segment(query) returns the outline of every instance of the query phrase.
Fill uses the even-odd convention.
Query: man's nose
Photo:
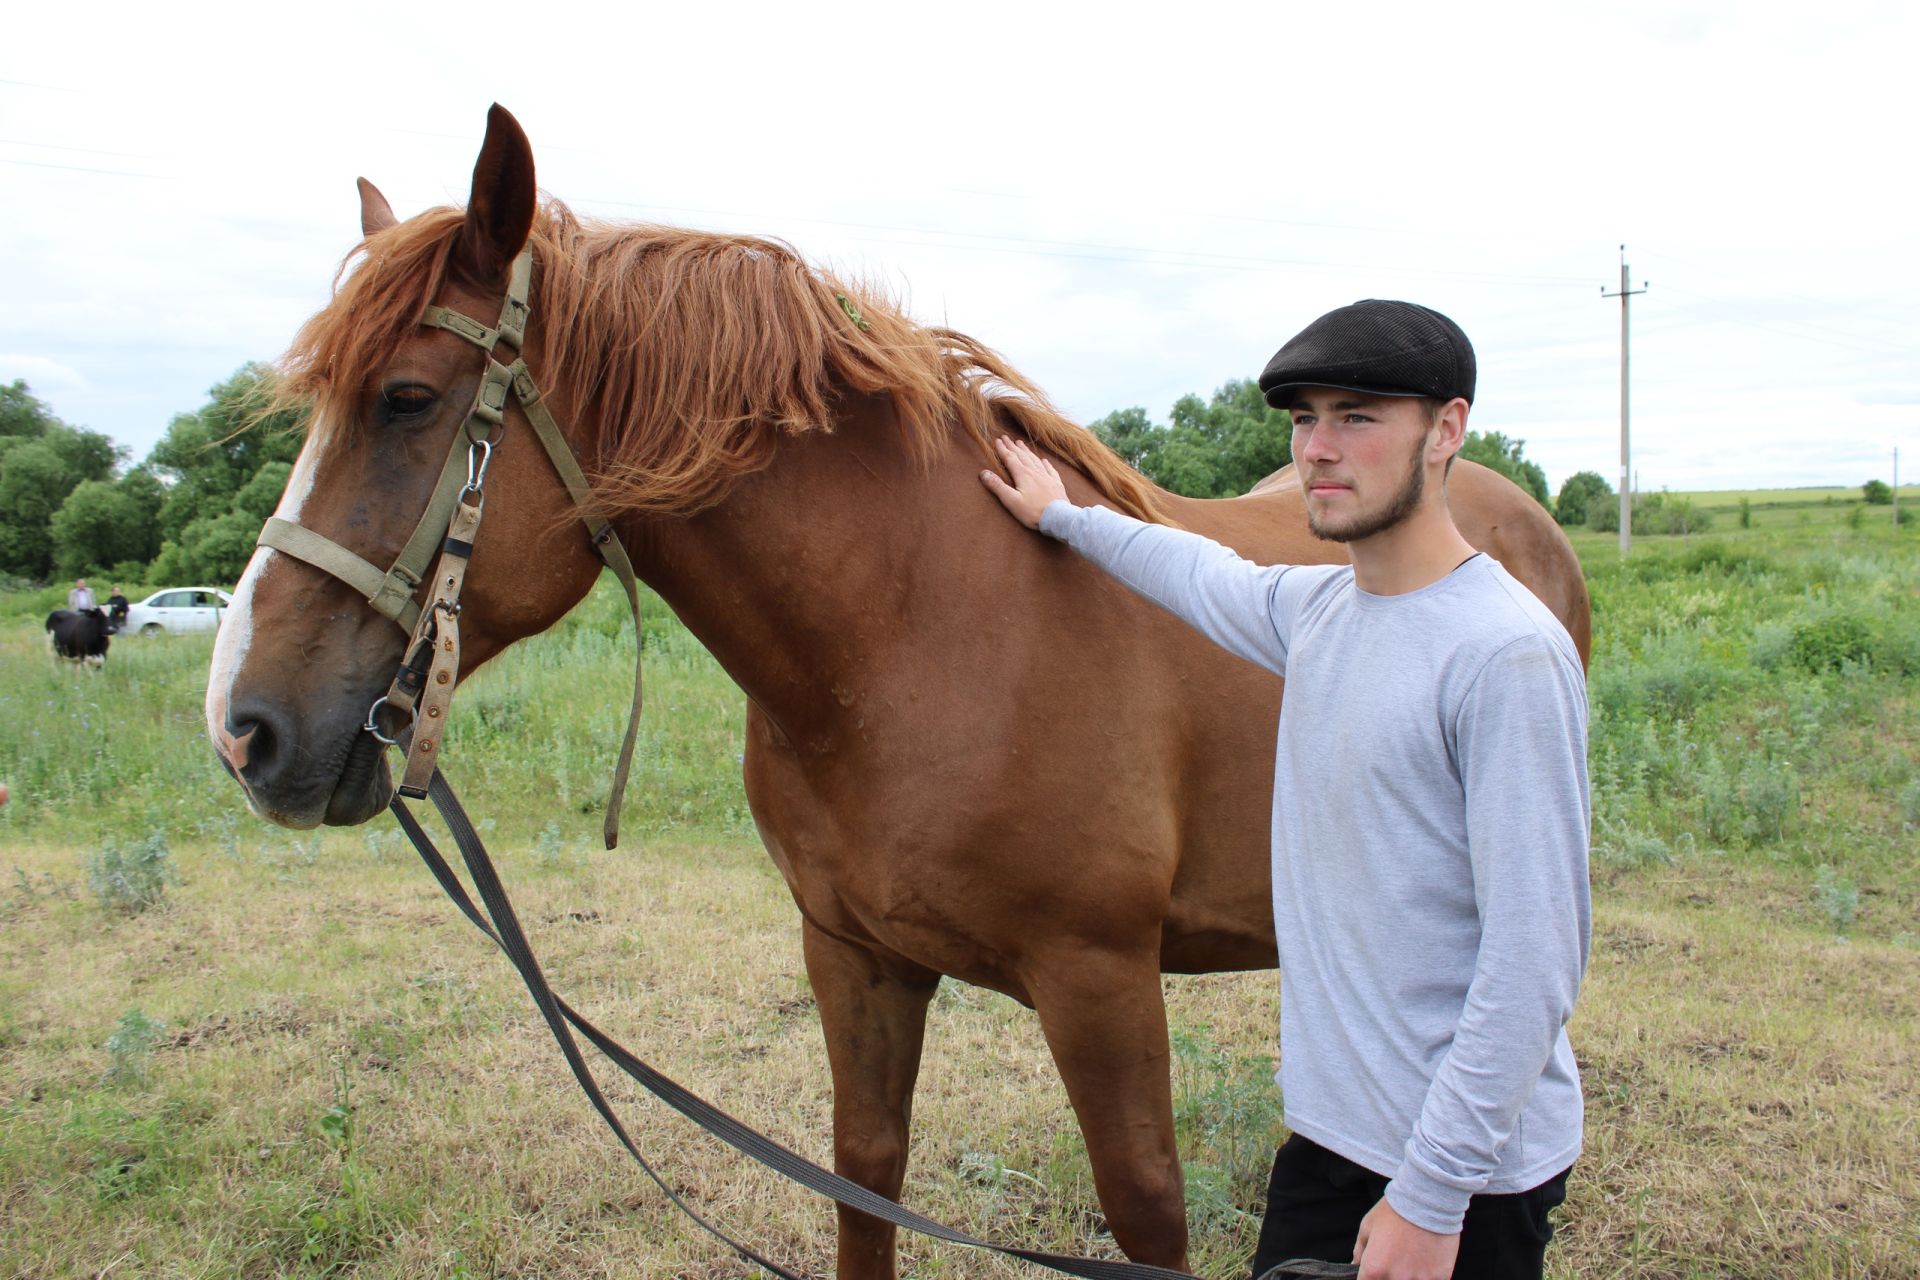
[[[1337,455],[1332,432],[1318,430],[1317,426],[1310,426],[1296,431],[1294,445],[1295,456],[1313,460],[1327,460]]]

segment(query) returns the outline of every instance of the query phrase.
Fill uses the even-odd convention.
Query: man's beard
[[[1345,526],[1321,522],[1316,516],[1310,502],[1307,507],[1310,532],[1322,540],[1346,543],[1362,540],[1391,529],[1409,517],[1418,505],[1423,494],[1425,477],[1423,455],[1426,441],[1424,435],[1412,451],[1411,465],[1401,488],[1389,503],[1375,512],[1357,514]]]

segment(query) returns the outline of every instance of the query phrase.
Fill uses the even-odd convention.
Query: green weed
[[[379,1228],[369,1176],[360,1156],[356,1109],[352,1101],[351,1081],[343,1061],[335,1060],[335,1100],[320,1113],[314,1127],[335,1158],[339,1169],[339,1192],[303,1207],[300,1214],[301,1262],[325,1275],[349,1269],[352,1260],[376,1238]]]
[[[558,823],[548,822],[541,830],[534,844],[533,857],[535,864],[543,870],[551,872],[578,872],[587,866],[590,855],[578,841],[563,840]]]
[[[1671,862],[1672,847],[1657,834],[1606,813],[1596,816],[1591,850],[1593,860],[1606,865],[1622,867],[1635,867]]]
[[[1791,765],[1764,752],[1741,754],[1736,764],[1726,764],[1717,752],[1708,755],[1694,775],[1701,814],[1711,838],[1721,844],[1747,848],[1780,842],[1797,824],[1801,800],[1799,776]]]
[[[1871,629],[1863,618],[1849,612],[1834,612],[1808,620],[1793,627],[1787,655],[1792,662],[1811,672],[1837,671],[1849,664],[1867,664],[1872,656],[1873,640]]]
[[[1904,786],[1899,793],[1897,802],[1904,822],[1909,827],[1920,826],[1920,778],[1915,778]]]
[[[1274,1078],[1274,1062],[1266,1055],[1230,1054],[1202,1032],[1178,1025],[1170,1030],[1175,1123],[1183,1148],[1192,1154],[1192,1165],[1216,1170],[1239,1202],[1252,1203],[1264,1192],[1266,1175],[1280,1136],[1281,1092]]]
[[[115,1030],[104,1043],[110,1061],[103,1075],[103,1083],[111,1085],[140,1084],[146,1081],[151,1050],[163,1025],[150,1019],[137,1007],[123,1014]]]
[[[1836,872],[1831,866],[1822,865],[1815,875],[1814,900],[1837,934],[1845,935],[1853,922],[1859,905],[1859,890],[1852,880]]]
[[[164,831],[155,829],[137,841],[125,842],[111,838],[88,860],[88,882],[102,910],[128,916],[137,915],[162,903],[167,885],[179,883]]]
[[[116,1103],[88,1100],[73,1110],[61,1128],[64,1144],[84,1161],[96,1201],[109,1204],[155,1193],[169,1187],[179,1172],[176,1146],[180,1138],[163,1111],[139,1115]]]

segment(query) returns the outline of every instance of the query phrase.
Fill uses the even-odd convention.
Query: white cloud
[[[85,389],[86,380],[78,371],[59,361],[39,355],[10,351],[0,352],[0,381],[9,382],[18,379],[26,380],[42,398],[51,393]]]
[[[1618,324],[1616,245],[1654,287],[1634,305],[1634,433],[1651,487],[1746,486],[1788,477],[1856,484],[1865,461],[1920,439],[1907,407],[1920,386],[1920,243],[1911,216],[1920,184],[1907,164],[1908,53],[1920,43],[1920,11],[1848,0],[1813,10],[1634,0],[1624,5],[1288,6],[1200,3],[1095,21],[1044,6],[736,5],[543,15],[501,3],[445,14],[354,2],[314,13],[214,5],[190,25],[148,5],[23,11],[10,34],[35,62],[0,72],[0,260],[10,304],[0,316],[0,377],[24,377],[64,417],[108,431],[139,453],[245,359],[272,358],[325,296],[334,267],[357,235],[353,177],[372,177],[402,212],[463,197],[488,103],[501,97],[529,130],[545,186],[584,211],[783,235],[810,256],[897,281],[922,319],[952,321],[998,349],[1081,419],[1137,403],[1160,416],[1178,395],[1253,374],[1286,337],[1321,311],[1363,296],[1409,296],[1450,312],[1473,334],[1483,367],[1475,424],[1521,436],[1551,474],[1617,470]]]

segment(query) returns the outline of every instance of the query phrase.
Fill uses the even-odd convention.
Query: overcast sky
[[[1920,7],[1909,3],[1330,4],[1051,6],[1043,3],[587,6],[542,4],[246,6],[40,5],[10,13],[0,70],[0,382],[23,377],[62,419],[108,433],[140,459],[168,425],[244,362],[278,356],[358,235],[355,176],[378,183],[401,215],[465,197],[489,102],[512,109],[532,140],[542,186],[584,214],[778,235],[818,262],[885,283],[924,321],[951,323],[1000,350],[1081,422],[1136,404],[1162,422],[1175,398],[1257,374],[1276,346],[1321,312],[1364,296],[1406,297],[1447,311],[1475,340],[1481,371],[1471,426],[1522,438],[1555,487],[1576,469],[1619,474],[1619,334],[1619,244],[1634,269],[1632,392],[1635,464],[1643,490],[1858,483],[1920,473],[1920,207],[1912,74],[1920,46]]]

